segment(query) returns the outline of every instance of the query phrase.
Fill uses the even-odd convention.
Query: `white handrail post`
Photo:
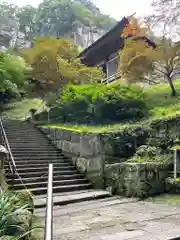
[[[174,149],[174,179],[178,178],[177,177],[177,149]]]
[[[49,164],[48,182],[47,196],[47,200],[46,215],[45,225],[44,240],[52,240],[53,238],[53,164]]]

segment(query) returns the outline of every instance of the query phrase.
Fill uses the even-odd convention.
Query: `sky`
[[[110,15],[110,16],[115,18],[118,20],[120,20],[123,16],[127,16],[132,14],[136,12],[136,16],[140,16],[141,17],[150,13],[151,13],[152,10],[150,4],[152,0],[136,0],[138,1],[132,0],[93,0],[103,13]],[[42,1],[40,0],[8,0],[9,3],[11,3],[19,5],[29,5],[36,6]]]

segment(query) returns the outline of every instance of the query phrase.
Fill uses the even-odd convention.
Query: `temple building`
[[[121,73],[117,72],[120,59],[119,51],[123,48],[123,37],[120,35],[122,34],[124,29],[130,22],[131,17],[124,17],[118,24],[107,33],[100,38],[80,53],[79,57],[80,57],[82,63],[88,66],[96,66],[101,67],[107,78],[103,81],[111,82],[120,77]],[[155,45],[154,43],[145,37],[140,37],[142,38],[150,45],[154,47]]]

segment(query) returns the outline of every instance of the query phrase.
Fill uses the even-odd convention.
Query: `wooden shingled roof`
[[[88,47],[81,52],[79,56],[81,60],[82,63],[87,65],[90,66],[95,66],[106,59],[112,54],[119,51],[119,50],[123,48],[123,43],[124,41],[121,35],[124,29],[129,23],[129,18],[125,16],[122,20],[117,23],[117,25],[104,35]],[[154,47],[156,47],[155,46],[154,42],[145,37],[141,37],[141,39],[143,38],[148,44]]]

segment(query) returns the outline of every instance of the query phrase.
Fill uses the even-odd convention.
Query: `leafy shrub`
[[[29,210],[29,199],[27,202],[27,198],[30,199],[29,195],[20,194],[20,195],[15,193],[9,192],[4,192],[0,197],[0,237],[4,235],[15,236],[21,237],[22,236],[24,237],[29,234],[30,229],[31,225],[32,214]]]
[[[168,164],[172,162],[172,155],[170,154],[166,154],[159,148],[154,146],[142,145],[137,150],[135,154],[132,158],[127,161],[130,162],[140,162],[138,163],[145,162],[159,162],[166,163]]]
[[[71,122],[75,121],[82,123],[104,123],[109,121],[117,122],[130,119],[133,120],[139,119],[145,116],[146,112],[145,95],[142,88],[136,86],[130,85],[120,85],[114,84],[109,86],[100,84],[96,84],[92,85],[82,85],[78,86],[70,85],[66,86],[62,92],[60,99],[56,102],[61,109],[61,114],[66,122]]]
[[[161,149],[157,148],[154,146],[143,145],[139,147],[136,152],[136,155],[140,157],[145,157],[152,158],[160,154],[161,154]]]
[[[24,60],[21,58],[17,56],[6,53],[0,53],[0,73],[1,77],[0,86],[0,90],[1,92],[5,92],[9,95],[14,96],[20,95],[20,91],[21,87],[25,84],[25,74],[27,70],[28,72],[28,68]]]
[[[178,178],[176,179],[169,177],[165,180],[166,193],[167,192],[175,194],[176,193],[180,193],[180,179]]]

